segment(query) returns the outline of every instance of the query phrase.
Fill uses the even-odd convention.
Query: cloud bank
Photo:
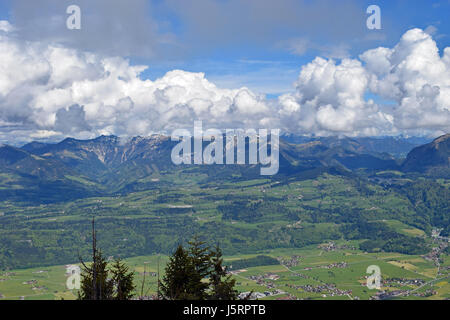
[[[364,52],[356,59],[343,59],[339,62],[319,57],[301,67],[293,92],[284,95],[275,100],[269,99],[246,88],[224,89],[207,80],[203,74],[174,70],[155,80],[141,80],[140,75],[148,66],[132,65],[124,58],[79,51],[59,45],[22,40],[15,36],[14,27],[6,21],[0,21],[0,141],[9,142],[42,139],[59,139],[65,136],[85,138],[111,134],[122,136],[148,135],[159,132],[170,133],[174,128],[192,128],[194,120],[203,120],[204,126],[219,128],[279,128],[284,132],[324,135],[373,135],[429,132],[436,134],[450,131],[450,48],[445,48],[441,56],[432,35],[419,29],[412,29],[405,33],[394,48],[380,47]],[[370,96],[376,96],[389,103],[383,104],[375,102]]]

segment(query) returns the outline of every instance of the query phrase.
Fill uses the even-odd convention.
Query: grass
[[[158,220],[167,219],[194,219],[200,227],[210,222],[219,222],[232,230],[241,229],[245,234],[233,234],[233,240],[245,239],[244,235],[253,235],[263,231],[263,237],[253,240],[256,245],[273,234],[280,235],[272,245],[292,247],[267,250],[255,250],[250,253],[227,256],[226,261],[248,258],[261,254],[286,258],[296,255],[301,257],[298,265],[287,269],[282,266],[263,266],[251,268],[235,277],[240,291],[266,291],[266,287],[259,285],[247,277],[275,273],[279,274],[281,279],[274,281],[277,288],[300,298],[325,299],[321,294],[290,288],[285,285],[304,286],[309,284],[315,286],[332,283],[342,290],[352,290],[352,297],[356,296],[366,300],[375,293],[363,285],[367,267],[373,264],[380,265],[384,277],[389,278],[395,277],[431,280],[437,275],[437,268],[430,262],[419,256],[410,256],[397,253],[365,253],[359,250],[345,249],[327,252],[314,245],[296,248],[290,244],[291,239],[284,237],[283,230],[297,221],[290,220],[277,211],[266,214],[272,219],[250,223],[242,221],[223,221],[217,206],[229,203],[236,198],[254,201],[274,201],[289,209],[300,212],[330,210],[339,205],[349,210],[354,209],[374,217],[375,221],[382,221],[397,232],[416,237],[426,236],[423,231],[395,219],[395,210],[413,214],[408,200],[374,185],[369,187],[373,194],[362,196],[351,181],[343,177],[325,174],[316,179],[289,181],[281,183],[267,179],[259,179],[218,184],[214,183],[198,183],[208,177],[188,172],[183,176],[179,173],[168,175],[161,173],[142,180],[155,185],[154,189],[100,197],[92,197],[70,202],[39,205],[23,205],[5,201],[0,203],[0,213],[4,213],[6,218],[16,219],[21,231],[30,231],[34,234],[42,235],[41,244],[56,248],[60,245],[56,233],[71,233],[70,225],[80,225],[90,221],[94,207],[97,221],[114,220],[115,225],[124,226],[128,223],[138,224],[148,219]],[[0,274],[0,293],[7,299],[16,299],[22,297],[33,299],[70,299],[76,297],[73,292],[65,290],[64,266],[44,267],[46,274],[33,274],[33,269],[14,270],[15,276],[5,277]],[[144,265],[146,272],[158,272],[158,256],[131,257],[125,260],[136,273],[136,285],[140,288],[143,279]],[[300,217],[299,232],[306,228],[314,228],[314,232],[325,234],[337,225],[324,221],[314,223]],[[448,280],[442,280],[433,285],[437,292],[435,298],[444,298],[449,295]],[[155,293],[157,284],[155,277],[148,276],[144,285],[144,292]],[[162,243],[174,240],[174,236],[165,230],[152,240]],[[336,244],[344,244],[358,248],[360,241],[335,240]],[[1,187],[14,181],[14,177],[3,174]],[[329,264],[346,262],[348,267],[325,269]],[[33,289],[33,285],[23,285],[22,282],[32,280],[35,275],[39,289]],[[160,270],[164,267],[167,257],[160,256]],[[73,177],[78,183],[87,184],[91,183],[79,177]],[[442,266],[450,266],[450,259],[445,255]],[[140,240],[145,234],[128,235]],[[192,206],[191,211],[173,206]],[[307,279],[295,275],[296,272],[306,275]]]
[[[430,299],[444,299],[449,297],[450,293],[449,275],[440,277],[444,279],[433,280],[437,270],[419,256],[412,256],[388,253],[365,254],[359,250],[341,249],[334,251],[326,252],[316,246],[309,246],[304,248],[294,249],[278,249],[268,250],[264,253],[275,258],[279,257],[288,258],[296,255],[300,257],[298,265],[290,268],[280,265],[251,267],[233,276],[237,283],[236,288],[241,292],[249,291],[260,292],[279,290],[286,293],[264,298],[265,299],[276,299],[289,294],[300,299],[355,299],[369,299],[377,290],[370,290],[364,285],[367,267],[374,264],[380,266],[382,279],[400,278],[415,279],[421,279],[431,283],[417,293],[430,288],[436,292]],[[54,299],[58,300],[62,299],[71,300],[76,298],[76,291],[70,291],[65,288],[65,266],[50,266],[52,267],[26,269],[7,271],[0,275],[0,293],[4,299]],[[163,255],[154,255],[129,258],[124,261],[135,273],[135,284],[137,288],[137,294],[141,292],[144,275],[144,268],[147,273],[143,291],[149,295],[156,293],[157,285],[157,277],[149,274],[159,272],[162,278],[168,257]],[[325,290],[321,292],[309,292],[303,288],[307,286],[317,287],[332,283],[337,289],[352,292],[348,294],[334,294],[330,291]],[[249,277],[263,276],[270,273],[278,275],[278,280],[264,279],[259,283]],[[225,256],[225,262],[254,257],[256,254]],[[415,289],[415,286],[384,287],[386,291]],[[327,267],[336,262],[344,262],[348,264],[345,268]],[[274,284],[274,288],[267,288],[268,283]],[[350,245],[355,242],[341,242]],[[32,284],[25,282],[35,280]],[[412,296],[408,298],[414,299],[418,297]]]

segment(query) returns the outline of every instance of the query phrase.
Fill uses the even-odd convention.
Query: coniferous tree
[[[92,263],[88,266],[82,262],[82,276],[80,290],[78,294],[78,300],[109,300],[113,299],[114,287],[113,283],[108,277],[108,264],[106,260],[102,255],[101,251],[97,251]]]
[[[101,250],[97,250],[96,240],[95,222],[93,218],[92,223],[92,263],[89,265],[85,264],[80,256],[80,261],[82,265],[82,276],[78,298],[80,300],[127,300],[132,298],[134,287],[134,275],[124,263],[119,258],[115,261],[111,269],[108,268],[108,263],[102,254]]]
[[[134,273],[129,271],[129,267],[124,264],[120,259],[116,259],[113,264],[111,270],[112,276],[111,280],[113,284],[115,290],[114,299],[117,300],[129,300],[133,297],[133,293],[135,289],[134,280]]]
[[[159,285],[160,289],[158,296],[163,299],[176,300],[183,300],[187,299],[192,300],[233,300],[237,299],[238,292],[234,289],[235,281],[223,265],[222,253],[218,245],[213,251],[196,237],[192,241],[188,242],[190,248],[184,249],[180,244],[170,259],[165,270],[165,275]]]
[[[236,300],[238,296],[238,291],[234,288],[236,280],[232,278],[231,274],[228,274],[226,266],[223,266],[222,250],[217,246],[211,253],[211,259],[212,269],[210,273],[210,282],[211,292],[208,299],[215,300]]]
[[[188,255],[194,267],[195,271],[189,283],[190,289],[198,300],[203,300],[207,298],[207,290],[209,286],[207,282],[202,280],[210,276],[209,275],[211,270],[211,256],[209,251],[209,247],[207,247],[205,242],[199,240],[199,239],[196,235],[193,240],[188,242],[189,246]]]
[[[195,268],[188,254],[180,244],[174,253],[170,258],[165,270],[165,274],[160,284],[160,291],[158,295],[161,299],[178,300],[184,300],[188,299],[193,301],[196,297],[192,290],[192,279],[196,277],[196,273]]]

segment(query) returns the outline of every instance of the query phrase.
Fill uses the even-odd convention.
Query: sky
[[[279,128],[283,132],[313,135],[375,136],[382,135],[439,135],[450,131],[450,24],[448,17],[450,0],[433,1],[293,0],[197,0],[193,1],[177,0],[1,0],[0,8],[0,142],[14,144],[35,140],[57,140],[67,136],[90,138],[103,134],[124,136],[147,135],[159,132],[169,133],[175,129],[192,127],[195,120],[202,120],[206,126],[218,128]],[[78,5],[81,11],[81,30],[69,30],[66,26],[68,5]],[[381,11],[381,30],[369,30],[365,21],[371,16],[366,11],[370,5],[378,5]]]

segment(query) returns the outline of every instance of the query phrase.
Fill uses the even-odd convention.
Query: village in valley
[[[333,241],[298,249],[276,249],[261,253],[258,257],[265,256],[276,259],[279,263],[267,265],[250,265],[241,269],[229,271],[236,280],[236,287],[240,292],[239,299],[266,300],[342,299],[355,300],[412,299],[450,299],[450,257],[445,250],[449,244],[449,239],[433,235],[434,244],[430,252],[424,255],[406,255],[394,253],[367,253],[356,248],[356,243],[349,241]],[[70,265],[34,269],[27,269],[8,271],[0,274],[0,299],[76,299],[76,290],[66,289],[67,271]],[[167,261],[168,256],[147,256],[126,259],[127,263],[135,270],[136,280],[136,299],[156,299],[157,282],[164,265]],[[381,271],[381,287],[377,289],[368,289],[367,280],[370,275],[365,272],[368,265],[378,265]],[[237,261],[256,261],[253,255],[238,255],[225,258],[225,262],[231,265]]]

